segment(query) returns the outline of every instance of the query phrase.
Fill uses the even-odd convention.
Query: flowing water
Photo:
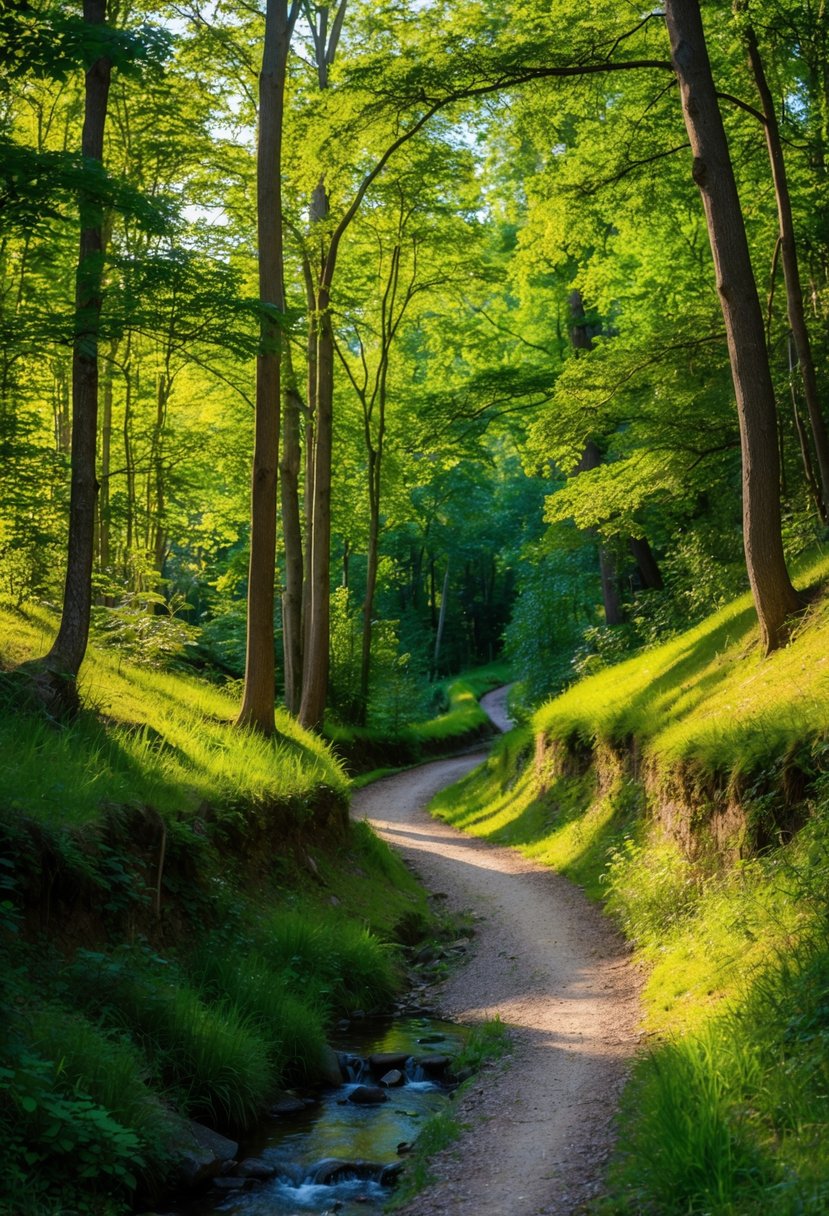
[[[349,1079],[340,1087],[322,1091],[319,1102],[299,1115],[268,1122],[243,1148],[245,1155],[257,1157],[278,1171],[275,1176],[246,1191],[210,1200],[213,1210],[231,1216],[297,1216],[301,1213],[335,1213],[344,1216],[380,1211],[399,1164],[406,1159],[397,1150],[415,1140],[424,1121],[443,1107],[449,1098],[446,1088],[428,1066],[428,1056],[457,1056],[468,1034],[465,1027],[424,1018],[356,1022],[332,1041]],[[357,1105],[348,1098],[361,1085],[377,1085],[379,1069],[369,1067],[369,1057],[380,1054],[407,1057],[399,1070],[404,1073],[404,1083],[385,1091],[388,1100],[379,1105]],[[416,1062],[426,1056],[426,1069]]]

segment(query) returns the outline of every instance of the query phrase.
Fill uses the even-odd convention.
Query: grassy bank
[[[652,1045],[635,1070],[623,1112],[620,1148],[602,1211],[613,1216],[768,1213],[772,1216],[823,1213],[829,1205],[829,780],[824,772],[829,705],[828,671],[829,601],[820,584],[829,574],[825,558],[800,572],[799,585],[811,588],[811,602],[786,649],[763,662],[758,656],[748,602],[739,600],[681,638],[582,682],[540,709],[530,724],[499,741],[486,765],[435,801],[434,813],[469,831],[512,846],[567,874],[605,905],[632,941],[647,973],[644,1016]]]
[[[493,732],[492,723],[477,701],[484,693],[510,680],[510,670],[504,663],[494,663],[444,682],[436,688],[437,713],[429,719],[411,724],[396,732],[375,728],[362,728],[333,725],[325,731],[335,753],[339,756],[350,773],[360,775],[360,783],[383,774],[455,752],[491,736]]]
[[[282,1086],[311,1081],[323,1072],[327,1031],[333,1020],[351,1011],[385,1006],[401,981],[398,943],[419,939],[431,923],[424,895],[400,861],[364,826],[347,823],[348,779],[327,745],[278,715],[279,737],[270,743],[232,726],[238,705],[218,688],[188,677],[132,666],[93,648],[83,671],[83,712],[71,723],[52,723],[38,713],[21,712],[12,680],[0,711],[0,810],[0,963],[7,1028],[0,1057],[0,1212],[22,1216],[62,1212],[108,1214],[127,1210],[136,1194],[151,1202],[174,1166],[180,1118],[195,1118],[234,1136],[257,1119]],[[6,669],[46,648],[52,624],[47,615],[0,612],[0,665]]]

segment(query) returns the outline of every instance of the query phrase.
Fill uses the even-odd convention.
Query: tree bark
[[[829,514],[829,439],[820,403],[814,360],[805,313],[799,268],[793,216],[782,142],[774,103],[767,80],[754,29],[750,24],[744,29],[749,61],[760,98],[765,122],[765,135],[775,192],[778,216],[782,262],[786,292],[787,313],[804,389],[804,394],[813,440],[821,491],[820,514],[825,523]]]
[[[68,551],[62,615],[57,636],[45,660],[45,667],[67,683],[67,695],[73,699],[75,682],[87,648],[91,609],[97,488],[96,471],[98,401],[98,341],[102,304],[103,214],[101,202],[81,190],[79,201],[81,230],[75,294],[75,333],[73,342],[71,476]],[[102,163],[104,138],[111,74],[111,60],[101,55],[86,72],[82,153],[84,160]],[[107,0],[83,0],[83,19],[91,28],[105,25]]]
[[[279,453],[281,330],[285,310],[283,272],[283,241],[281,163],[286,68],[296,4],[289,15],[287,0],[266,0],[264,53],[259,81],[259,123],[257,157],[257,219],[259,262],[259,292],[263,313],[260,325],[260,350],[257,358],[254,453],[251,486],[251,523],[247,610],[246,662],[243,701],[237,723],[269,735],[275,732],[274,711],[275,689],[274,608],[275,591],[277,476]]]
[[[674,68],[680,88],[685,124],[694,157],[693,176],[702,197],[715,268],[717,285],[726,332],[740,427],[743,477],[743,535],[747,569],[759,621],[764,652],[769,653],[785,642],[787,617],[798,608],[798,598],[787,572],[782,542],[779,493],[779,456],[776,426],[776,409],[761,311],[734,174],[711,71],[698,0],[667,0],[665,8]]]
[[[114,368],[119,339],[115,337],[111,343],[109,361],[105,376],[103,399],[103,413],[101,435],[101,484],[98,507],[99,521],[99,563],[102,571],[109,571],[111,563],[111,489],[110,482],[113,408]],[[110,597],[104,597],[104,603],[110,603]]]
[[[301,459],[300,437],[302,404],[295,378],[289,343],[285,342],[283,365],[283,438],[280,465],[280,483],[285,564],[285,589],[283,595],[283,636],[285,701],[288,711],[295,716],[299,713],[301,695],[303,646],[302,623],[302,602],[304,565],[299,496],[299,474]]]
[[[645,537],[637,538],[631,537],[629,543],[631,552],[639,570],[643,585],[649,590],[662,590],[664,585],[659,566],[648,541]]]
[[[333,416],[334,341],[328,284],[323,283],[317,293],[317,332],[316,355],[317,381],[314,449],[308,596],[308,616],[300,720],[308,728],[320,728],[324,716],[329,674],[330,592],[330,552],[331,520],[330,516]]]
[[[438,616],[433,659],[433,679],[437,678],[439,667],[439,661],[444,629],[446,616],[450,570],[450,563],[448,558],[443,581],[440,607]]]

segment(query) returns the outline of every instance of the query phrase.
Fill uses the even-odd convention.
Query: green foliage
[[[113,1199],[123,1202],[135,1191],[140,1173],[151,1163],[158,1169],[163,1159],[162,1142],[166,1114],[144,1086],[136,1056],[126,1042],[106,1036],[81,1019],[53,1007],[40,1010],[32,1027],[13,1013],[0,1065],[0,1163],[6,1179],[4,1193],[21,1206],[6,1207],[0,1199],[0,1212],[47,1212],[56,1194],[76,1205],[80,1212],[102,1212]],[[14,987],[19,998],[26,991],[19,977]]]
[[[500,1059],[511,1050],[510,1032],[497,1014],[496,1016],[472,1027],[471,1031],[461,1051],[453,1060],[453,1073],[458,1074],[470,1070],[474,1073],[480,1070],[484,1064]]]
[[[677,638],[586,679],[539,710],[534,719],[535,728],[562,742],[576,738],[589,746],[593,741],[619,743],[634,735],[654,762],[664,766],[685,762],[696,775],[729,773],[743,780],[807,740],[818,740],[825,725],[820,692],[823,638],[827,620],[825,598],[817,600],[785,649],[760,664],[752,647],[756,631],[750,599],[743,595]],[[813,586],[826,576],[826,558],[819,558],[801,566],[800,586]]]
[[[434,1154],[450,1147],[464,1128],[450,1111],[441,1111],[431,1117],[424,1123],[417,1136],[414,1153],[408,1158],[405,1171],[388,1205],[388,1210],[393,1211],[410,1201],[434,1179],[429,1167],[429,1158]]]
[[[230,1000],[208,1006],[166,961],[127,950],[113,956],[80,951],[68,975],[77,1001],[111,1025],[135,1036],[146,1056],[154,1083],[161,1088],[172,1088],[183,1108],[193,1115],[230,1129],[240,1129],[250,1124],[263,1105],[273,1081],[266,1040],[254,1028],[243,1010]]]

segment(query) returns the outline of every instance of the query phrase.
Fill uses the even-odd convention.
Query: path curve
[[[597,907],[566,879],[509,849],[495,847],[434,820],[423,810],[433,795],[485,759],[481,754],[440,761],[381,780],[355,794],[352,813],[365,819],[412,864],[430,891],[445,893],[448,907],[480,916],[469,960],[439,989],[434,1002],[448,1016],[471,1023],[498,1015],[513,1028],[513,1050],[501,1066],[483,1072],[459,1102],[458,1115],[469,1127],[454,1146],[432,1158],[436,1181],[400,1212],[405,1216],[570,1216],[600,1190],[600,1178],[613,1141],[611,1121],[629,1061],[638,1042],[638,979],[624,944]]]
[[[511,729],[514,723],[509,714],[507,706],[508,696],[514,684],[508,684],[496,688],[482,696],[479,703],[491,720],[500,731],[505,732]]]

